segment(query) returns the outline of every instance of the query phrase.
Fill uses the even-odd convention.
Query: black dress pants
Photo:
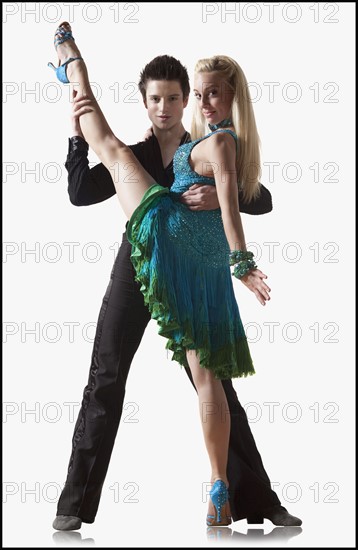
[[[134,279],[135,272],[130,260],[131,246],[124,233],[122,243],[112,270],[111,278],[104,297],[98,320],[91,362],[88,382],[84,390],[81,406],[74,430],[71,453],[66,482],[57,506],[57,515],[71,515],[79,517],[86,523],[93,523],[97,512],[102,490],[122,413],[126,382],[132,360],[140,343],[147,325],[151,317],[140,290],[140,285]],[[227,472],[229,483],[231,513],[234,521],[261,513],[265,509],[281,505],[279,500],[272,488],[250,429],[245,411],[239,402],[231,380],[222,380],[223,386],[227,397],[231,418],[231,429]],[[190,370],[185,370],[195,389]]]

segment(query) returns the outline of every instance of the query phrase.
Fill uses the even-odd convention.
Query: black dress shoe
[[[57,515],[52,525],[54,529],[64,531],[79,530],[82,524],[82,523],[81,519],[75,516]]]
[[[261,514],[247,516],[247,520],[248,524],[262,524],[265,518],[270,520],[274,525],[279,526],[302,526],[302,520],[288,513],[288,512],[284,507],[280,506],[275,506],[266,510]]]

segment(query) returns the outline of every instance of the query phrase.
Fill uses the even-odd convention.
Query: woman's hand
[[[271,290],[264,281],[263,279],[267,279],[267,275],[265,275],[260,269],[255,269],[248,272],[245,276],[240,279],[256,296],[259,301],[264,306],[270,299],[269,293]]]
[[[71,116],[72,135],[76,135],[81,137],[84,139],[79,120],[82,115],[89,112],[93,111],[93,108],[91,106],[92,100],[84,96],[78,96],[78,92],[75,90],[73,90],[73,100]]]

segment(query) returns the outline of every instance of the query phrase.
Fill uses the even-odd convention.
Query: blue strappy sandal
[[[214,505],[215,509],[215,516],[207,514],[206,523],[209,526],[226,526],[231,524],[232,522],[231,516],[227,515],[223,516],[221,514],[221,510],[229,499],[228,489],[223,481],[219,479],[220,480],[216,480],[211,489],[210,493],[210,497]]]
[[[67,77],[66,71],[69,63],[75,60],[83,60],[83,57],[73,57],[75,58],[70,58],[60,66],[56,68],[50,61],[47,65],[54,70],[59,81],[63,83],[70,83]],[[73,36],[71,31],[67,31],[60,25],[57,29],[55,34],[54,43],[56,50],[59,45],[68,40],[75,40]]]

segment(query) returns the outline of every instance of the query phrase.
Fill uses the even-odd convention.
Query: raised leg
[[[128,219],[142,199],[144,194],[155,182],[142,166],[128,147],[115,136],[108,124],[96,100],[91,88],[86,65],[83,59],[78,59],[68,64],[66,69],[67,77],[70,83],[76,84],[77,91],[79,96],[89,98],[91,110],[82,115],[80,121],[82,132],[87,142],[110,172],[122,207]],[[71,58],[82,57],[74,40],[66,39],[63,43],[57,44],[57,51],[61,65]],[[69,23],[63,23],[59,26],[68,33],[72,32]]]

